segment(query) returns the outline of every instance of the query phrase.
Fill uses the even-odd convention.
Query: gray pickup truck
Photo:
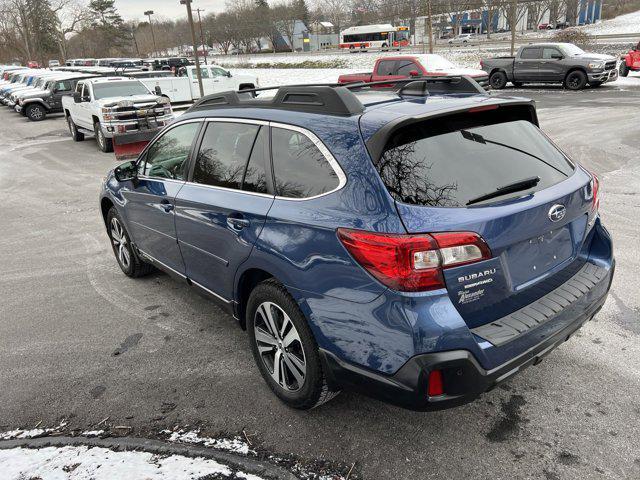
[[[617,79],[616,60],[614,56],[585,52],[574,44],[564,43],[538,43],[520,47],[515,57],[500,57],[481,60],[481,68],[489,74],[489,81],[492,89],[503,89],[509,81],[517,88],[525,83],[561,83],[569,90],[580,90],[588,84],[592,87],[597,87],[606,82]]]

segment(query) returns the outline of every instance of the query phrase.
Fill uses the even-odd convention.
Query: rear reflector
[[[434,397],[444,395],[444,391],[442,371],[440,370],[434,370],[429,373],[428,382],[428,387],[427,392],[429,397]]]
[[[592,205],[591,209],[594,213],[598,211],[599,207],[599,180],[596,174],[590,172],[592,178],[591,183]]]
[[[339,228],[337,232],[339,239],[356,261],[381,283],[392,289],[400,291],[426,291],[445,287],[442,273],[443,269],[472,263],[491,258],[491,253],[485,242],[478,234],[471,232],[454,232],[414,235],[388,234]]]

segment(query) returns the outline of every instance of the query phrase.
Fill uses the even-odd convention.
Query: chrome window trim
[[[337,187],[327,192],[308,197],[299,198],[285,197],[276,195],[274,199],[293,201],[305,201],[319,198],[333,193],[341,189],[346,185],[347,179],[345,174],[338,162],[320,139],[313,133],[305,128],[293,125],[276,122],[269,122],[270,127],[279,128],[298,132],[306,136],[318,148],[330,165],[338,178],[339,183]],[[275,187],[275,178],[274,179],[274,189]],[[275,168],[273,175],[275,176]]]
[[[347,181],[346,175],[335,158],[321,140],[313,133],[305,128],[293,125],[276,122],[232,117],[209,117],[178,121],[167,126],[165,131],[146,147],[141,153],[139,158],[146,154],[150,147],[170,130],[184,124],[198,122],[206,123],[211,122],[241,123],[272,127],[295,131],[304,135],[318,148],[332,168],[338,179],[338,185],[333,189],[318,195],[300,198],[285,197],[266,193],[252,192],[237,189],[203,184],[195,182],[159,177],[152,177],[144,175],[139,175],[138,178],[147,179],[155,179],[163,181],[171,181],[184,184],[223,191],[227,191],[256,196],[281,200],[294,201],[304,201],[316,199],[333,193],[340,190],[346,185]]]

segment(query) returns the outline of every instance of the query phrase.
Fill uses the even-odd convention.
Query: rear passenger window
[[[524,59],[537,59],[541,58],[541,49],[539,48],[524,48],[521,54],[521,58]]]
[[[209,185],[240,190],[246,165],[259,129],[258,125],[251,124],[224,122],[210,122],[207,126],[196,161],[193,174],[193,182]]]
[[[338,187],[339,183],[338,176],[323,154],[313,142],[305,135],[296,131],[278,128],[272,128],[272,151],[275,179],[276,194],[283,197],[296,198],[303,198],[316,196],[330,191]]]
[[[377,75],[382,76],[386,76],[393,75],[394,68],[395,64],[395,60],[393,61],[380,61],[378,64],[377,71]]]

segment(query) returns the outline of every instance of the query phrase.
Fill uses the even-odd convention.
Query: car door
[[[150,144],[138,162],[138,175],[136,180],[127,185],[123,192],[126,202],[125,208],[126,220],[134,243],[142,252],[180,274],[184,274],[184,263],[178,246],[175,225],[175,198],[185,182],[193,146],[202,123],[196,119],[175,124],[165,131]]]
[[[202,134],[199,148],[192,164],[190,179],[176,196],[176,229],[180,247],[189,279],[225,301],[232,300],[234,275],[238,267],[249,255],[262,229],[265,219],[274,199],[269,183],[270,172],[269,149],[269,128],[266,122],[231,119],[208,121]]]
[[[224,90],[236,90],[238,87],[233,80],[233,79],[228,76],[226,71],[218,67],[214,67],[210,67],[211,76],[215,91]]]
[[[76,117],[74,121],[76,124],[87,129],[93,130],[92,117],[90,107],[90,103],[91,95],[90,91],[89,84],[83,82],[80,92],[80,97],[81,101],[75,104],[76,108]]]
[[[542,81],[562,81],[564,78],[564,71],[565,67],[561,61],[563,57],[562,53],[556,47],[544,47],[542,50],[542,58],[539,63],[539,79]]]
[[[540,80],[539,73],[539,62],[541,61],[542,53],[542,48],[538,47],[525,47],[521,52],[520,56],[515,59],[514,66],[514,79],[517,81],[535,81]]]
[[[51,100],[49,105],[52,110],[58,111],[62,109],[62,98],[63,96],[71,94],[73,89],[73,84],[71,80],[67,80],[56,81],[52,90]]]
[[[379,60],[377,64],[376,69],[372,77],[372,81],[378,81],[390,79],[394,78],[394,75],[396,67],[396,59],[390,60]]]

